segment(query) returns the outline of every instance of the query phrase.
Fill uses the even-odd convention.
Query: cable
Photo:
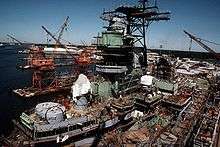
[[[215,43],[217,42],[210,41],[203,39],[199,38],[199,39],[212,44],[216,45],[220,45],[220,43]]]

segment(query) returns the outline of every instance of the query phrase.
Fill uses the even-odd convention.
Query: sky
[[[111,10],[123,4],[129,5],[134,4],[139,0],[0,0],[0,41],[7,41],[6,34],[13,34],[18,40],[23,41],[41,43],[46,43],[47,36],[41,27],[43,25],[53,33],[57,32],[57,31],[67,16],[70,16],[70,23],[67,31],[64,32],[63,38],[73,43],[79,44],[83,41],[90,43],[93,37],[103,30],[103,25],[105,24],[100,18],[103,9],[107,10]],[[151,25],[147,32],[147,43],[148,47],[158,47],[161,45],[167,49],[188,50],[190,40],[183,32],[183,30],[187,30],[198,37],[218,43],[220,43],[220,0],[158,0],[158,5],[161,11],[171,11],[171,20],[155,22]],[[195,43],[193,43],[192,50],[199,51],[205,51]],[[215,50],[215,51],[220,52],[220,46],[207,44]]]

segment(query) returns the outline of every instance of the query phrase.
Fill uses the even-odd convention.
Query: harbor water
[[[3,135],[9,134],[12,129],[12,119],[18,117],[20,113],[31,106],[31,104],[28,104],[29,102],[15,96],[12,92],[13,89],[26,86],[31,84],[31,75],[30,71],[23,71],[16,68],[17,62],[20,55],[16,52],[21,49],[20,48],[15,46],[3,46],[5,47],[0,47],[0,70],[1,68],[0,77],[0,120],[1,125],[0,130],[0,134]]]

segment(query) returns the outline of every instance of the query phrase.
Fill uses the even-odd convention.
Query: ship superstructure
[[[74,146],[81,146],[85,145],[92,146],[217,146],[218,142],[219,119],[220,115],[219,106],[219,100],[220,94],[219,90],[220,68],[214,64],[204,61],[199,61],[188,58],[183,59],[179,58],[174,58],[169,55],[147,52],[146,37],[145,33],[150,24],[155,21],[170,19],[170,12],[160,12],[155,2],[154,4],[147,0],[140,0],[137,6],[122,6],[118,7],[112,11],[104,11],[101,18],[108,22],[104,32],[96,37],[96,44],[91,47],[87,47],[78,59],[78,65],[82,65],[81,71],[78,69],[75,76],[55,81],[58,85],[51,85],[53,89],[62,88],[68,88],[69,92],[59,95],[55,95],[53,90],[49,89],[54,95],[50,96],[52,100],[38,104],[33,108],[22,113],[18,119],[13,121],[19,130],[19,135],[15,134],[9,137],[10,143],[21,143],[21,145],[33,145],[48,142],[67,144]],[[88,58],[93,50],[100,59],[100,61],[94,63]],[[91,63],[95,69],[92,74],[88,74],[87,68]],[[54,70],[47,68],[41,68],[42,74],[46,70]],[[37,88],[40,80],[36,79],[34,81]]]

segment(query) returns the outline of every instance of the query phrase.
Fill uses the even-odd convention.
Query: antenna
[[[155,7],[157,7],[157,0],[155,0],[154,3]]]

